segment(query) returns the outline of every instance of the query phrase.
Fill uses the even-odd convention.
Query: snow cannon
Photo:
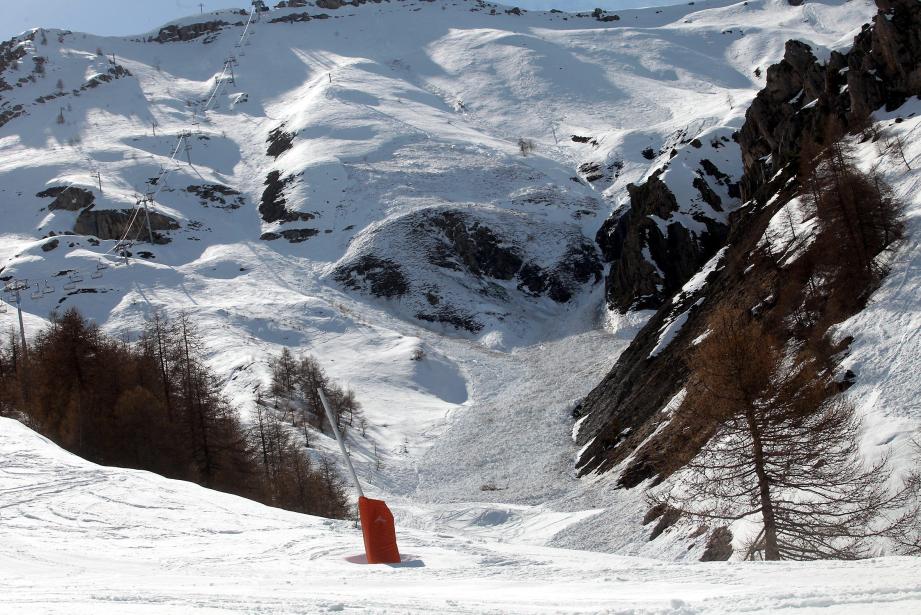
[[[358,505],[367,563],[372,564],[396,564],[401,563],[401,557],[397,546],[394,517],[384,501],[365,497],[359,481],[337,426],[334,414],[323,391],[318,389],[319,395],[329,422],[354,483],[359,496]]]

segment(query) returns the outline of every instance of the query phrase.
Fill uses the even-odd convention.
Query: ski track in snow
[[[751,564],[727,563],[687,564],[491,541],[480,538],[403,529],[399,537],[405,563],[395,566],[365,566],[345,560],[359,551],[360,534],[351,522],[324,520],[264,507],[249,501],[147,473],[95,466],[63,451],[18,423],[0,418],[0,453],[5,461],[0,472],[3,532],[0,561],[3,577],[0,613],[189,613],[232,612],[511,613],[767,613],[793,609],[801,613],[907,613],[921,607],[921,584],[917,559],[899,558],[846,562]]]
[[[752,73],[780,59],[786,38],[810,40],[820,57],[845,44],[874,10],[868,2],[816,2],[792,8],[783,0],[720,2],[619,12],[622,21],[608,24],[529,11],[522,17],[470,13],[468,4],[370,4],[334,12],[338,18],[299,24],[255,24],[249,45],[233,50],[243,27],[229,27],[211,43],[147,43],[77,34],[36,49],[52,58],[39,89],[61,77],[71,89],[108,63],[94,54],[99,46],[134,74],[67,100],[66,125],[54,123],[60,104],[38,105],[0,129],[0,260],[5,273],[50,282],[57,291],[25,305],[27,331],[37,332],[51,308],[76,306],[114,335],[134,336],[154,309],[192,310],[208,342],[209,362],[225,379],[225,394],[245,412],[268,375],[266,359],[285,345],[317,356],[334,380],[354,388],[370,422],[367,436],[349,436],[352,458],[371,495],[386,498],[397,518],[401,550],[415,558],[400,569],[360,566],[343,561],[360,550],[359,532],[350,524],[295,515],[141,472],[100,468],[78,460],[10,421],[0,421],[0,612],[267,612],[628,613],[921,612],[918,560],[891,558],[855,563],[753,565],[696,564],[704,545],[688,547],[676,529],[649,543],[642,492],[613,491],[611,477],[574,478],[571,410],[607,372],[649,314],[614,318],[604,310],[603,285],[588,287],[563,307],[545,299],[512,299],[505,320],[495,320],[478,336],[419,326],[400,304],[343,292],[328,278],[335,263],[373,238],[370,232],[424,207],[475,205],[520,216],[523,229],[575,228],[589,238],[623,200],[627,183],[641,181],[679,149],[665,177],[682,203],[696,198],[688,183],[704,153],[737,178],[736,148],[683,148],[675,135],[725,137],[740,126],[747,103],[763,84]],[[900,463],[908,460],[907,438],[918,425],[918,253],[918,175],[914,172],[896,187],[910,200],[909,237],[869,309],[840,328],[855,338],[852,362],[859,379],[852,392],[868,419],[867,447],[897,444]],[[184,224],[170,245],[149,247],[155,258],[108,268],[102,278],[81,285],[95,294],[65,294],[59,272],[77,268],[90,273],[114,241],[95,248],[79,238],[44,254],[39,237],[73,227],[75,213],[39,211],[49,203],[31,196],[50,185],[93,186],[92,167],[105,178],[96,209],[133,208],[133,193],[166,162],[178,132],[192,127],[186,99],[207,99],[226,54],[238,53],[235,81],[201,122],[190,165],[176,165],[154,208]],[[321,233],[302,244],[256,240],[278,226],[261,222],[256,207],[270,169],[299,178],[286,194],[289,207],[316,218],[281,228],[315,227]],[[207,209],[181,188],[206,183],[232,185],[247,199],[239,210]],[[580,163],[623,163],[616,176],[597,185],[570,181]],[[274,160],[265,154],[267,132],[282,124],[298,134],[291,149]],[[316,455],[337,455],[335,444],[321,435],[312,439]],[[534,139],[538,150],[524,159],[517,153],[517,137]],[[522,199],[537,189],[551,195],[556,208]],[[599,146],[570,142],[571,134],[594,137]],[[646,146],[662,152],[651,163],[639,154]],[[4,330],[15,321],[10,310],[0,316]],[[893,127],[908,134],[917,119]],[[885,171],[900,179],[895,162]]]

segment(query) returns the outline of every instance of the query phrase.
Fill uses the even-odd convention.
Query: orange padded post
[[[359,496],[359,513],[368,564],[392,564],[401,562],[401,558],[397,547],[394,518],[391,512],[384,501],[366,498],[363,493],[359,480],[336,424],[335,416],[322,389],[318,389],[318,393],[327,416],[331,428],[334,434]]]
[[[359,512],[367,560],[369,564],[389,564],[400,563],[401,559],[396,540],[394,517],[384,501],[361,497],[359,497]]]

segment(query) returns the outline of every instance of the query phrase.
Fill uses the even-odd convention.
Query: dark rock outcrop
[[[732,543],[733,534],[728,527],[722,526],[713,530],[708,540],[705,550],[700,559],[701,562],[716,561],[727,561],[731,557],[733,552]]]
[[[2,127],[9,122],[16,118],[28,115],[28,113],[22,104],[10,105],[7,100],[0,105],[0,127]]]
[[[284,124],[283,124],[269,132],[267,140],[268,145],[266,155],[276,159],[283,153],[291,148],[295,137],[295,133],[288,132],[284,131]]]
[[[79,211],[92,206],[95,201],[95,197],[92,191],[73,186],[59,186],[49,188],[35,195],[39,198],[51,198],[55,199],[47,206],[49,210]]]
[[[718,211],[722,211],[722,200],[713,190],[707,182],[705,178],[698,176],[693,180],[692,185],[700,193],[702,200],[708,204],[714,209]]]
[[[265,183],[266,188],[263,193],[259,207],[259,212],[263,220],[268,223],[281,222],[308,221],[314,219],[314,214],[302,212],[294,212],[287,209],[284,189],[294,181],[294,176],[281,177],[280,171],[274,170],[267,175]]]
[[[98,87],[104,83],[109,83],[117,79],[132,76],[129,70],[119,64],[115,64],[110,62],[111,66],[107,69],[105,73],[98,74],[90,78],[86,83],[81,86],[80,90],[84,91]]]
[[[432,262],[438,266],[459,271],[464,269],[477,276],[483,275],[502,280],[509,280],[518,272],[522,265],[522,259],[513,248],[504,245],[497,235],[488,227],[475,220],[471,221],[460,212],[443,212],[438,215],[430,217],[428,221],[443,233],[449,242],[445,249],[432,254]]]
[[[727,231],[726,225],[701,216],[698,221],[706,226],[707,232],[697,237],[680,223],[669,221],[679,209],[675,196],[656,173],[644,185],[628,185],[631,203],[629,209],[618,217],[607,219],[595,237],[606,260],[613,263],[606,284],[606,293],[609,306],[622,312],[632,309],[655,309],[676,292],[724,243]],[[712,194],[718,203],[719,196]]]
[[[245,199],[239,191],[223,185],[217,184],[204,184],[202,185],[191,185],[184,189],[187,192],[196,195],[199,199],[202,206],[228,210],[233,210],[241,208],[245,203]]]
[[[446,325],[473,333],[479,333],[485,326],[476,320],[473,316],[459,312],[450,306],[443,307],[417,312],[414,317],[419,320]]]
[[[93,236],[103,240],[120,239],[125,235],[133,218],[132,232],[146,238],[146,217],[141,215],[134,217],[135,210],[130,209],[122,210],[98,210],[88,209],[81,212],[76,221],[74,228],[74,232],[81,235]],[[150,227],[154,232],[154,242],[159,243],[167,243],[168,239],[155,231],[179,230],[180,226],[176,220],[156,212],[149,212]]]
[[[16,37],[6,41],[0,42],[0,92],[13,89],[3,78],[3,73],[12,67],[17,66],[20,62],[27,54],[26,47],[20,44],[23,40],[34,39],[34,32],[23,36],[22,38]]]
[[[746,115],[746,121],[739,133],[745,171],[742,196],[747,199],[757,195],[759,188],[780,169],[797,163],[804,143],[808,141],[821,145],[826,143],[828,137],[860,127],[874,111],[881,107],[893,110],[921,89],[921,4],[915,0],[878,0],[879,14],[855,37],[853,47],[846,55],[834,51],[825,65],[819,63],[808,46],[798,41],[788,41],[783,61],[768,68],[766,86],[756,97]]]
[[[392,260],[380,258],[372,255],[364,255],[354,263],[338,267],[334,273],[334,279],[345,287],[352,290],[365,291],[374,296],[388,299],[401,297],[409,291],[409,283],[399,264]]]
[[[590,281],[600,282],[602,273],[602,266],[594,247],[587,242],[571,245],[564,256],[554,268],[546,269],[533,262],[525,262],[525,257],[517,246],[509,245],[498,236],[496,232],[475,218],[458,211],[445,211],[419,221],[415,233],[429,235],[432,229],[440,230],[446,240],[428,249],[428,261],[439,267],[468,273],[474,276],[505,280],[517,279],[519,289],[533,296],[546,295],[560,304],[569,301],[578,287]]]
[[[602,279],[603,267],[596,248],[582,233],[577,225],[548,224],[541,219],[487,207],[464,207],[427,207],[364,230],[353,243],[356,249],[341,260],[333,274],[335,281],[347,288],[387,298],[401,297],[398,310],[404,317],[439,324],[474,333],[483,330],[488,322],[502,321],[532,307],[534,298],[545,297],[558,304],[566,304],[588,284],[597,283]],[[516,315],[516,325],[522,322]]]
[[[292,23],[307,22],[320,17],[311,17],[306,11],[301,13],[294,13],[271,19],[269,23],[273,24],[280,23]]]
[[[276,232],[270,232],[264,233],[260,236],[260,240],[273,241],[281,238],[285,239],[291,243],[301,243],[320,233],[317,229],[304,228],[302,229],[287,229]]]
[[[180,42],[190,41],[206,35],[212,35],[206,38],[204,42],[210,42],[214,35],[230,24],[221,20],[211,21],[191,24],[186,26],[170,25],[162,28],[152,40],[159,43]]]

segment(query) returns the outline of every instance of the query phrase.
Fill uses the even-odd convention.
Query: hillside
[[[649,542],[642,490],[624,490],[621,469],[642,466],[629,487],[655,476],[659,468],[635,463],[644,446],[662,449],[660,413],[682,388],[681,349],[703,333],[691,307],[712,288],[733,292],[721,264],[725,247],[757,242],[782,204],[752,182],[754,146],[742,139],[749,110],[794,38],[821,60],[846,52],[878,8],[866,0],[709,2],[595,14],[518,11],[476,0],[406,2],[313,3],[261,12],[225,11],[184,19],[136,37],[116,38],[50,30],[31,31],[0,46],[0,280],[28,280],[24,301],[27,335],[35,334],[53,309],[76,307],[114,335],[135,339],[153,312],[192,312],[205,337],[208,357],[232,403],[248,411],[269,377],[268,359],[284,347],[316,356],[333,379],[354,389],[370,423],[366,435],[350,435],[351,453],[372,493],[386,497],[427,571],[443,563],[445,600],[456,600],[468,583],[499,574],[459,560],[511,568],[518,599],[543,582],[547,592],[521,603],[531,608],[562,585],[575,597],[585,564],[612,578],[689,575],[693,597],[677,589],[623,607],[652,610],[699,601],[686,612],[718,612],[725,587],[708,569],[554,550],[546,545],[676,560],[699,560],[710,538],[673,532]],[[918,176],[889,159],[880,169],[908,204],[906,240],[867,309],[839,327],[855,339],[844,365],[858,374],[852,395],[870,420],[868,447],[896,445],[899,463],[908,464],[907,436],[917,429],[917,266]],[[215,585],[225,588],[266,559],[266,548],[210,535],[194,518],[246,509],[248,533],[269,531],[286,550],[292,525],[317,533],[310,547],[289,547],[317,561],[316,583],[334,578],[376,584],[388,571],[366,576],[338,563],[356,536],[352,530],[175,485],[177,518],[202,545],[243,552]],[[825,594],[784,593],[803,571],[792,565],[768,581],[765,570],[737,572],[753,609],[859,604],[887,588],[843,589],[864,570],[856,563],[843,574],[807,569],[829,577]],[[64,455],[5,420],[0,438],[30,458],[22,470],[46,481],[45,456]],[[911,609],[916,562],[890,559],[893,613]],[[905,142],[914,161],[917,100],[876,116]],[[119,498],[148,476],[111,471],[128,485],[101,514],[100,528],[135,508],[142,528],[153,513]],[[593,612],[623,588],[600,588],[571,610]],[[19,531],[39,535],[26,521],[42,503],[10,503]],[[385,604],[386,608],[425,611],[416,589]],[[70,547],[76,553],[106,536],[89,530]],[[334,444],[321,435],[311,441],[316,457],[334,452]],[[84,577],[87,606],[107,586]],[[111,474],[66,458],[75,475]],[[294,569],[281,571],[260,600],[268,601]],[[620,386],[639,400],[625,421]],[[861,165],[875,164],[873,144],[862,144]],[[3,329],[16,324],[14,308],[0,312]],[[345,599],[331,593],[326,608],[347,610]],[[140,566],[121,582],[134,584],[151,569]],[[757,602],[766,585],[776,588],[775,602]],[[18,601],[27,601],[28,581],[20,576]],[[524,582],[545,559],[544,576]],[[145,545],[152,533],[126,538]]]

